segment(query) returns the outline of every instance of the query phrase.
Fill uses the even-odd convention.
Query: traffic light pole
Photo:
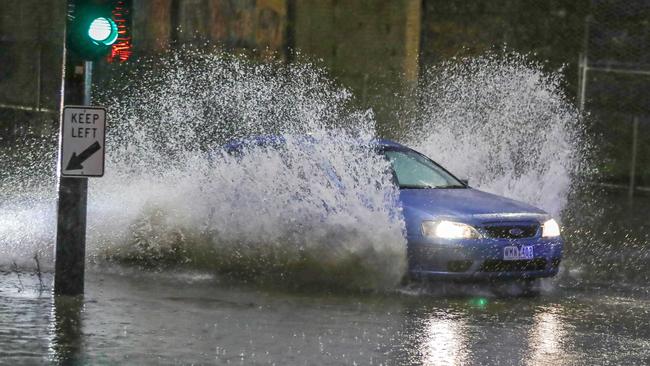
[[[79,295],[84,293],[85,254],[87,195],[88,178],[73,178],[60,176],[58,188],[58,205],[55,270],[54,291],[55,295]],[[85,62],[67,51],[67,36],[64,51],[64,58],[62,95],[60,121],[62,130],[63,118],[63,105],[90,105],[90,95],[91,67],[87,67],[92,62]],[[70,30],[67,26],[66,32]]]
[[[84,291],[85,251],[88,177],[101,177],[104,173],[106,109],[102,107],[91,107],[92,60],[97,60],[108,55],[116,41],[127,42],[121,46],[119,55],[121,60],[127,59],[129,55],[130,38],[125,36],[127,31],[129,9],[125,7],[126,0],[67,0],[66,7],[65,40],[63,50],[63,74],[60,121],[59,176],[54,293],[58,295],[81,295]]]

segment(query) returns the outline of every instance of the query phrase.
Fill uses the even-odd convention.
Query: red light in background
[[[130,33],[130,8],[125,0],[118,0],[112,12],[114,20],[118,29],[118,37],[115,43],[111,47],[111,51],[107,59],[108,62],[112,62],[116,61],[120,62],[124,62],[128,60],[132,54],[132,39]]]

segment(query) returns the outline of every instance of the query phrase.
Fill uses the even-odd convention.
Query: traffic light
[[[113,17],[113,11],[116,4],[115,0],[76,0],[70,2],[68,11],[67,34],[67,45],[69,49],[82,59],[90,61],[96,60],[107,55],[118,38],[118,27]]]
[[[132,0],[117,0],[113,9],[113,19],[117,25],[118,33],[118,37],[115,43],[112,44],[110,53],[107,57],[107,62],[115,62],[113,61],[123,62],[127,61],[130,57],[132,53],[132,47],[131,28],[132,20],[131,16],[132,4]]]

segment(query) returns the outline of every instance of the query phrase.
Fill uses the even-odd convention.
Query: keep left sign
[[[60,158],[61,176],[70,177],[100,177],[104,175],[106,108],[102,107],[86,106],[65,106],[63,112],[63,121],[61,135]]]

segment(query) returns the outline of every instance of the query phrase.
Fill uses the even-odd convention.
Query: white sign
[[[61,140],[60,159],[61,175],[67,177],[102,177],[104,172],[106,109],[102,107],[86,106],[65,106],[63,112],[63,120]]]

